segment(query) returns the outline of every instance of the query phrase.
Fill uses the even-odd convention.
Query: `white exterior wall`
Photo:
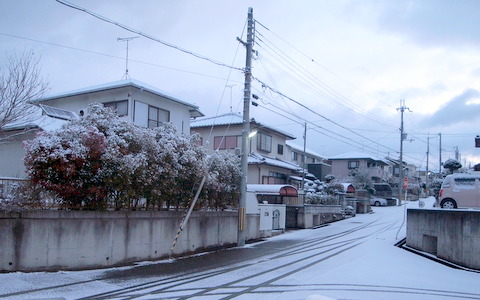
[[[23,160],[25,153],[22,143],[24,140],[28,140],[33,139],[38,131],[37,130],[33,130],[26,133],[12,137],[4,141],[0,142],[0,177],[7,177],[24,178],[26,177],[25,168]],[[7,132],[3,134],[10,135],[22,132],[20,130],[16,132]]]
[[[287,146],[285,142],[286,140],[284,136],[280,136],[273,133],[269,131],[265,131],[259,130],[258,133],[262,132],[272,137],[272,145],[270,153],[259,149],[258,146],[258,139],[259,134],[257,133],[251,140],[251,150],[250,152],[254,151],[267,156],[274,157],[278,158],[283,160],[290,161],[290,157],[288,155],[288,151]],[[283,147],[283,154],[279,154],[278,151],[278,145],[282,145]]]
[[[170,122],[176,127],[178,131],[189,134],[190,132],[190,111],[186,106],[174,101],[168,99],[164,97],[147,92],[134,87],[122,87],[119,88],[67,97],[44,101],[43,103],[50,106],[66,109],[78,113],[82,110],[86,112],[89,105],[93,103],[104,103],[116,101],[128,100],[128,118],[134,123],[134,101],[139,101],[146,104],[169,111],[170,113]]]

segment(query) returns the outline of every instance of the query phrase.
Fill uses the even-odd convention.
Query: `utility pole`
[[[441,171],[442,165],[442,136],[440,132],[439,134],[439,174],[441,174],[442,170]]]
[[[306,161],[307,157],[306,152],[306,140],[307,128],[307,124],[305,121],[304,129],[304,133],[303,137],[304,141],[303,150],[303,155],[302,166],[303,170],[302,175],[302,189],[304,189],[305,181],[306,166]]]
[[[403,142],[406,138],[406,134],[404,132],[404,125],[403,116],[404,112],[406,109],[410,111],[409,107],[405,107],[405,101],[403,98],[400,102],[401,107],[397,108],[401,113],[401,117],[400,136],[400,152],[399,173],[399,207],[401,204],[402,198],[404,190],[403,187],[404,174],[403,171]]]
[[[430,138],[428,133],[427,138],[427,150],[426,157],[427,155],[426,160],[426,170],[425,183],[427,190],[428,188],[428,180],[429,164],[429,140]]]
[[[246,43],[237,38],[246,48],[246,63],[245,72],[244,95],[243,122],[242,131],[242,140],[241,171],[242,173],[240,185],[240,195],[238,211],[238,223],[237,246],[244,246],[246,237],[246,209],[247,187],[248,163],[248,137],[250,129],[250,122],[249,111],[251,92],[251,67],[254,30],[253,12],[253,8],[248,8],[247,35],[247,41]]]

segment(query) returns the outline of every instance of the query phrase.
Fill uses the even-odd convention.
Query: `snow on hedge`
[[[24,143],[26,154],[24,159],[28,174],[32,181],[55,193],[62,198],[65,206],[73,208],[100,209],[113,206],[117,208],[136,208],[141,204],[148,208],[165,208],[187,206],[196,186],[203,176],[207,176],[207,189],[202,195],[235,195],[238,191],[238,183],[240,176],[238,158],[228,154],[216,155],[208,159],[204,148],[198,146],[199,136],[179,134],[173,125],[166,123],[157,128],[151,129],[136,126],[125,118],[120,118],[111,110],[97,103],[88,107],[89,114],[81,119],[73,121],[54,131],[40,133],[35,139]],[[224,203],[213,203],[216,208],[235,204],[230,199],[228,205]],[[199,206],[211,206],[213,201],[199,201]]]

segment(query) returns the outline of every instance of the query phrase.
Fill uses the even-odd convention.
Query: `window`
[[[148,128],[153,128],[157,127],[163,122],[169,122],[170,120],[170,112],[156,107],[150,106],[148,108]]]
[[[260,133],[258,134],[257,143],[257,149],[260,150],[267,152],[271,152],[272,144],[272,136],[268,135],[264,133]]]
[[[107,107],[113,110],[117,113],[118,116],[127,116],[128,114],[128,100],[123,100],[121,101],[116,101],[104,103],[104,107]]]
[[[277,149],[277,153],[281,155],[283,155],[283,147],[284,149],[283,145],[278,144]]]
[[[355,169],[359,167],[359,162],[357,161],[348,161],[348,169]]]
[[[220,136],[216,136],[218,137],[214,137],[214,149],[224,150],[225,149],[234,149],[238,147],[238,142],[237,144],[238,138],[237,136],[224,136],[226,137]]]
[[[297,161],[298,159],[298,153],[296,152],[292,152],[292,161]]]

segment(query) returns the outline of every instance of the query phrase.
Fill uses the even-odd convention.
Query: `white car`
[[[373,206],[387,206],[387,200],[383,198],[377,198],[375,197],[370,199],[370,204]]]

